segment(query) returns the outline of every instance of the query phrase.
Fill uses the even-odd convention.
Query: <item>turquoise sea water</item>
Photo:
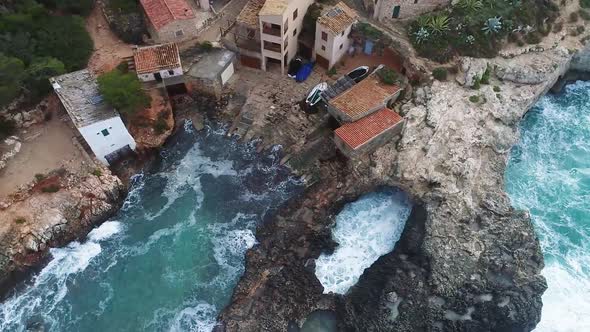
[[[545,267],[543,271],[549,286],[543,297],[543,308],[541,321],[535,331],[554,331],[565,332],[590,331],[590,82],[578,82],[566,87],[565,93],[557,96],[545,96],[526,116],[521,125],[521,140],[513,149],[505,176],[507,190],[515,207],[528,210],[540,239],[545,258]]]
[[[205,132],[196,133],[186,127],[165,150],[161,162],[152,172],[136,177],[132,190],[123,208],[115,217],[93,230],[84,241],[71,243],[68,247],[51,250],[52,259],[44,268],[0,305],[0,331],[210,331],[214,326],[216,316],[229,300],[233,289],[244,268],[244,252],[255,243],[254,230],[266,212],[276,207],[301,188],[301,183],[279,165],[279,149],[263,156],[256,154],[252,145],[242,145],[224,136],[221,128],[210,128]]]

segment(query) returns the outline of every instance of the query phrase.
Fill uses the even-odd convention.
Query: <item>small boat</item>
[[[312,88],[305,101],[308,108],[314,107],[315,106],[322,101],[321,94],[324,91],[328,88],[328,84],[325,82],[321,82]]]
[[[369,73],[369,67],[367,66],[360,66],[348,73],[346,75],[357,83],[364,79]]]
[[[301,67],[303,63],[302,59],[299,57],[295,57],[297,58],[292,59],[290,63],[289,64],[287,76],[291,78],[295,78],[297,73]]]

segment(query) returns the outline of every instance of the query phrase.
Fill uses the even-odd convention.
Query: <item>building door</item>
[[[399,18],[400,12],[400,6],[398,5],[393,8],[393,11],[392,18]]]
[[[316,55],[316,61],[318,65],[327,70],[329,69],[329,60],[317,54]]]
[[[240,55],[240,63],[245,66],[248,67],[258,69],[262,68],[261,67],[261,62],[259,58],[251,57],[244,55]]]
[[[154,73],[154,77],[157,82],[162,82],[162,77],[160,73],[158,72],[159,73]]]

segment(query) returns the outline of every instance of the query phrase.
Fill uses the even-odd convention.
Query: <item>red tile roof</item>
[[[169,44],[157,45],[155,46],[141,47],[134,50],[134,59],[137,74],[151,73],[163,70],[172,69],[180,67],[181,65],[177,44],[171,43]]]
[[[389,85],[382,82],[376,73],[372,73],[372,74],[348,90],[331,100],[329,103],[340,111],[353,118],[360,116],[371,110],[384,105],[384,101],[399,91],[400,87],[396,85]]]
[[[149,20],[157,31],[169,23],[176,20],[190,19],[196,17],[191,6],[187,2],[186,0],[140,0],[140,1]]]
[[[355,149],[377,137],[378,135],[391,128],[403,120],[401,116],[395,112],[387,108],[384,108],[354,122],[345,124],[335,130],[335,135],[351,148]]]

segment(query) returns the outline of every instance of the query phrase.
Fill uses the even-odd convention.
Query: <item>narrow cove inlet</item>
[[[234,287],[243,271],[245,251],[256,243],[254,233],[256,225],[265,214],[300,190],[301,184],[286,168],[279,166],[279,148],[264,155],[257,154],[253,145],[244,145],[225,137],[223,128],[211,128],[197,133],[187,124],[163,151],[161,161],[152,171],[135,177],[129,196],[118,214],[92,231],[85,239],[62,248],[51,249],[51,259],[45,267],[19,287],[0,306],[0,331],[7,331],[211,331],[215,323],[217,314],[228,303]]]

